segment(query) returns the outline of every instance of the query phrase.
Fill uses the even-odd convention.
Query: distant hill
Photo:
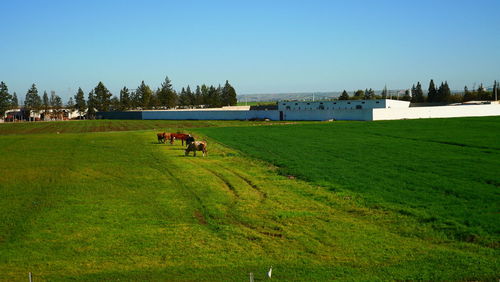
[[[314,99],[320,100],[337,98],[342,92],[304,92],[302,93],[274,93],[252,94],[248,94],[238,95],[237,98],[239,102],[251,102],[270,101],[293,100],[312,100],[314,95]]]
[[[245,94],[237,95],[238,102],[243,103],[276,101],[291,100],[313,100],[313,95],[315,100],[325,100],[338,98],[342,92],[340,91],[333,91],[329,92],[311,92],[289,93],[272,93],[250,94]],[[390,95],[391,95],[395,98],[399,94],[402,98],[406,89],[391,89],[393,90],[388,90]],[[383,90],[374,90],[376,95],[380,95]],[[458,93],[462,92],[462,90],[452,90],[451,93]],[[351,97],[353,95],[353,91],[347,91]],[[423,89],[424,94],[427,95],[427,89]]]

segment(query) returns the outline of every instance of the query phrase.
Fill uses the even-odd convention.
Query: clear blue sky
[[[500,79],[500,1],[463,1],[457,0],[409,1],[333,1],[279,1],[275,0],[259,1],[58,1],[2,1],[0,8],[0,78],[22,99],[32,83],[36,83],[40,91],[53,89],[65,100],[81,86],[86,93],[101,80],[115,95],[123,85],[133,89],[143,80],[155,89],[168,74],[177,90],[188,84],[222,84],[228,78],[239,94],[351,90],[368,88],[381,89],[386,84],[392,89],[410,87],[415,81],[422,81],[426,89],[430,78],[438,82],[447,79],[452,89],[462,89],[466,83],[470,88],[474,82],[491,85],[494,79]]]

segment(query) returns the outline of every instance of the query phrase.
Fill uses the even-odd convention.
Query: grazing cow
[[[164,143],[168,140],[171,139],[171,135],[172,134],[168,133],[162,132],[164,133],[157,133],[158,142],[160,143]]]
[[[190,146],[188,145],[192,143],[195,142],[195,138],[191,135],[190,134],[188,138],[186,138],[185,142],[186,140],[186,146]]]
[[[182,143],[183,147],[184,146],[184,142],[189,136],[188,134],[178,133],[171,133],[170,136],[170,143],[173,144],[173,141],[176,139],[180,139]]]
[[[194,152],[194,156],[196,156],[196,151],[201,151],[203,152],[203,156],[208,155],[207,150],[207,145],[206,141],[194,141],[188,145],[185,151],[185,155],[187,156],[192,150]]]
[[[166,139],[165,137],[166,133],[164,132],[162,133],[157,133],[158,143],[165,143]]]

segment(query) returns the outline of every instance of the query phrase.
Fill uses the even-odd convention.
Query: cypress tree
[[[442,102],[451,102],[452,98],[451,93],[451,91],[447,82],[446,80],[444,84],[443,83],[443,88],[441,96]]]
[[[79,88],[75,96],[75,110],[77,110],[81,118],[82,113],[84,113],[86,109],[87,108],[83,90],[80,88]]]
[[[431,79],[429,84],[427,101],[431,103],[434,102],[436,102],[437,95],[438,95],[437,91],[435,87],[434,81]]]
[[[415,97],[416,104],[417,103],[421,103],[425,102],[425,97],[420,82],[417,82],[417,85],[415,89],[415,92],[411,94]]]
[[[434,102],[443,102],[443,91],[444,85],[442,82],[437,91],[437,94],[434,100]]]
[[[0,81],[0,118],[2,118],[3,120],[6,111],[11,107],[12,103],[12,98],[8,91],[8,88],[6,84],[2,81],[1,83]]]
[[[339,96],[339,100],[349,100],[349,95],[346,90],[343,90],[342,94]]]

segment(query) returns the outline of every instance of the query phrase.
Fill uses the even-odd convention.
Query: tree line
[[[101,82],[86,95],[80,87],[74,96],[69,98],[65,108],[77,110],[81,116],[86,113],[87,118],[94,118],[96,111],[152,110],[157,109],[194,108],[210,108],[226,106],[233,106],[237,104],[237,95],[235,90],[227,80],[224,85],[216,87],[212,85],[197,85],[194,91],[189,86],[185,87],[179,92],[175,91],[170,80],[167,76],[161,85],[154,91],[143,80],[136,89],[130,89],[123,87],[120,91],[119,96],[115,96],[109,91],[105,85]],[[63,108],[62,99],[52,91],[50,99],[46,91],[41,98],[34,83],[27,92],[24,100],[23,111],[28,119],[31,111],[48,113],[49,111],[56,114],[61,112]],[[19,104],[16,92],[10,95],[6,83],[0,82],[0,116],[3,116],[7,110],[19,108]]]
[[[471,90],[470,91],[466,85],[463,92],[456,93],[452,93],[448,84],[447,81],[441,83],[439,87],[437,87],[431,78],[426,94],[424,94],[421,83],[413,84],[411,90],[409,89],[405,90],[405,94],[399,99],[416,103],[457,103],[471,101],[488,101],[498,99],[495,95],[499,90],[500,85],[495,79],[492,91],[487,91],[482,83],[476,88]],[[383,99],[392,98],[395,96],[390,94],[385,86],[380,95],[376,95],[373,89],[358,90],[353,92],[351,96],[345,89],[338,99],[341,100]]]

